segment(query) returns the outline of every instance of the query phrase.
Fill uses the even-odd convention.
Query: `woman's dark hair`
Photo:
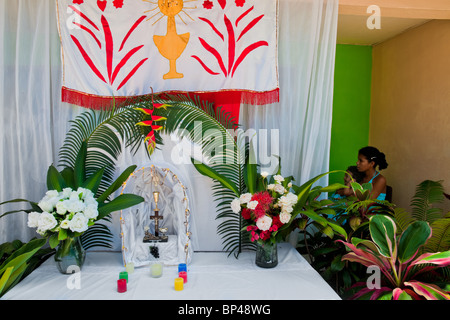
[[[369,162],[374,160],[375,164],[374,169],[378,166],[380,171],[381,170],[385,169],[388,167],[388,163],[386,161],[385,154],[381,152],[376,148],[371,146],[367,146],[359,150],[359,154],[365,156]]]
[[[362,173],[358,171],[356,166],[349,166],[346,171],[350,172],[350,173],[355,181],[358,183],[361,183],[364,177]]]

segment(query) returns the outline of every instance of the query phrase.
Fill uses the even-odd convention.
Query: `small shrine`
[[[122,253],[124,265],[131,262],[137,267],[157,262],[172,265],[190,262],[193,250],[190,241],[191,237],[190,226],[190,213],[187,189],[171,169],[150,165],[141,168],[132,173],[122,186],[122,192],[130,192],[143,197],[145,201],[131,208],[121,211],[120,221],[122,244]]]

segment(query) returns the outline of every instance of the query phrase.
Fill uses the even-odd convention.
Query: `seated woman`
[[[347,188],[338,189],[332,196],[332,199],[341,199],[350,196],[354,195],[354,193],[350,183],[352,182],[352,178],[355,182],[361,183],[363,176],[359,171],[358,171],[356,166],[349,166],[346,171],[346,173],[344,176],[344,184],[349,187]]]
[[[377,166],[379,171],[387,168],[388,164],[385,158],[385,154],[381,152],[375,147],[368,146],[359,150],[358,155],[357,168],[359,172],[363,174],[363,178],[361,183],[372,183],[371,199],[385,200],[386,196],[386,178],[377,171]]]

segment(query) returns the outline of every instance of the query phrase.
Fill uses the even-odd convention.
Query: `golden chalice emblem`
[[[183,9],[184,5],[183,0],[158,0],[158,6],[161,13],[167,17],[167,31],[166,35],[154,35],[153,40],[161,55],[169,60],[169,72],[164,75],[163,79],[183,78],[183,74],[176,71],[176,60],[179,58],[186,47],[189,40],[190,35],[189,33],[177,34],[176,27],[175,16],[179,14]]]

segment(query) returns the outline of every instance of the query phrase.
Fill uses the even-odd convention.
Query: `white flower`
[[[64,215],[67,211],[67,209],[65,205],[65,201],[60,201],[56,203],[56,212],[61,215]]]
[[[279,184],[275,184],[273,188],[274,191],[280,194],[284,194],[286,190],[283,186],[284,185]]]
[[[287,212],[283,211],[282,211],[279,216],[280,220],[281,223],[285,224],[289,222],[291,218],[291,214]]]
[[[97,218],[98,214],[97,206],[92,204],[91,204],[87,206],[84,212],[84,215],[89,219],[93,219]]]
[[[287,186],[290,188],[293,186],[292,182],[289,182]]]
[[[273,184],[269,184],[267,187],[268,190],[273,190],[275,185]]]
[[[30,212],[28,215],[28,219],[27,223],[28,227],[34,228],[38,227],[38,222],[41,214],[37,212]]]
[[[241,209],[240,200],[239,198],[235,198],[231,203],[231,207],[233,212],[235,213],[239,213]]]
[[[94,207],[98,208],[98,203],[96,199],[92,197],[88,197],[84,199],[84,204],[87,206],[85,207],[90,206],[96,206]]]
[[[46,212],[50,212],[53,211],[53,203],[50,201],[49,201],[47,197],[44,197],[38,204],[38,205],[42,210]]]
[[[268,176],[268,172],[264,171],[262,171],[261,174],[262,177],[265,178]]]
[[[247,207],[249,209],[254,210],[258,204],[258,201],[255,200],[253,201],[248,202]]]
[[[40,233],[44,233],[45,231],[53,229],[57,224],[57,222],[55,218],[52,214],[49,213],[44,211],[45,212],[41,213],[38,221],[38,232]]]
[[[284,177],[283,177],[280,175],[276,175],[275,174],[274,179],[277,183],[282,183],[280,182],[284,181]]]
[[[64,188],[61,195],[62,197],[68,199],[70,196],[73,190],[70,188]]]
[[[80,200],[72,198],[72,195],[70,199],[71,200],[64,200],[63,203],[66,208],[68,212],[75,213],[84,211],[85,207],[85,204]]]
[[[78,212],[72,218],[69,223],[69,227],[71,231],[76,232],[83,232],[87,230],[88,228],[88,223],[89,221],[82,213]]]
[[[90,198],[92,198],[94,196],[91,190],[85,188],[79,187],[77,190],[77,192],[80,197],[81,194],[81,199]]]
[[[59,195],[58,191],[56,190],[50,190],[46,192],[46,196],[49,198],[58,197]]]
[[[282,207],[288,206],[290,207],[296,204],[298,200],[298,197],[294,194],[290,192],[280,197],[277,203]]]
[[[265,216],[260,217],[256,222],[256,226],[262,231],[265,231],[270,229],[272,222],[272,218],[269,217],[264,215]]]
[[[64,220],[60,223],[60,227],[64,229],[68,229],[69,228],[70,222],[70,221],[66,219]]]
[[[282,208],[282,212],[285,212],[290,214],[291,212],[292,214],[293,208],[292,206],[285,206]]]
[[[242,194],[239,199],[240,199],[240,203],[243,204],[248,203],[251,199],[252,196],[251,193],[244,193],[246,194]]]
[[[69,197],[69,200],[73,201],[77,200],[81,200],[80,199],[79,195],[77,191],[72,191]]]

